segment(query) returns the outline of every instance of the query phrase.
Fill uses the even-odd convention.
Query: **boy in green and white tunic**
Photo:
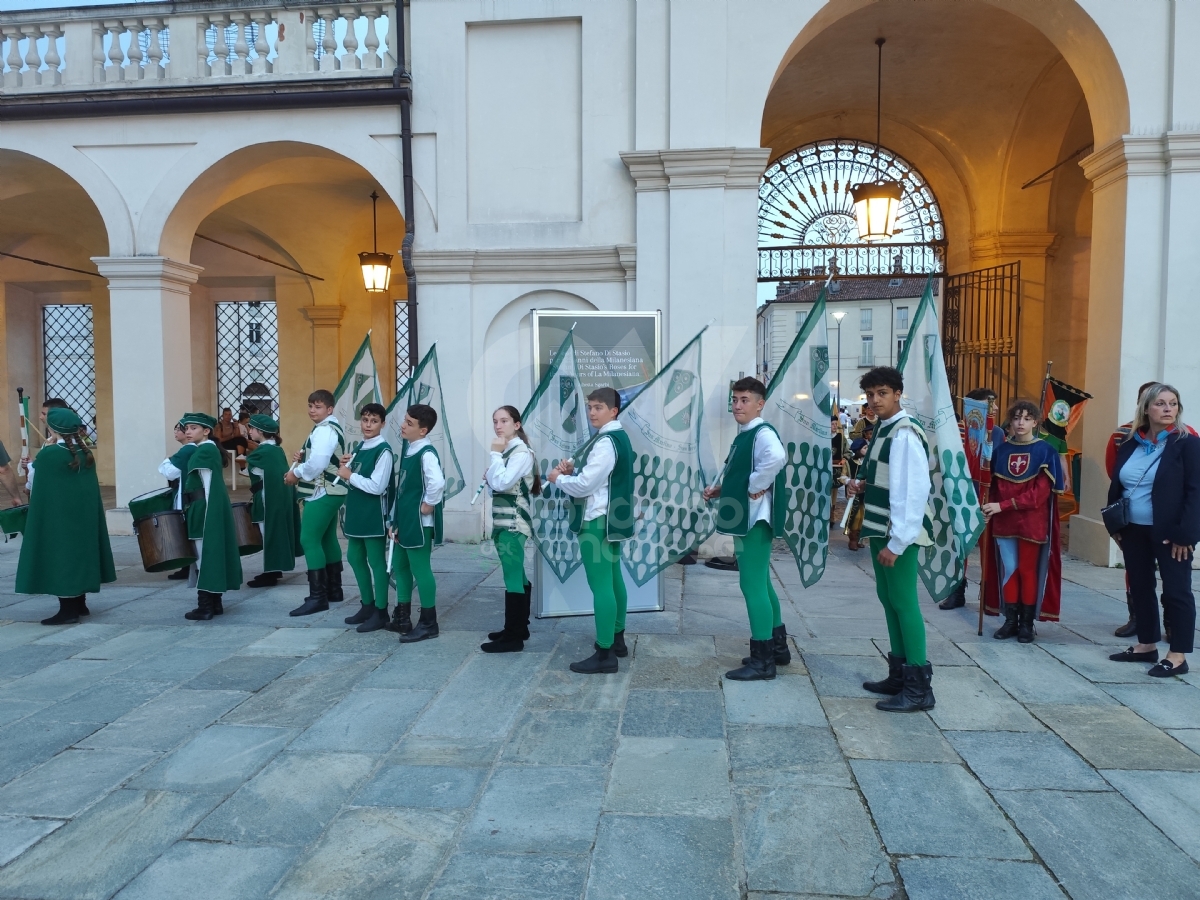
[[[197,608],[184,615],[189,620],[211,620],[214,616],[223,614],[222,595],[225,591],[238,589],[242,582],[242,572],[231,505],[222,476],[223,463],[220,450],[210,437],[217,423],[215,417],[202,413],[188,413],[181,419],[189,439],[197,448],[188,458],[182,485],[185,515],[189,539],[195,541],[199,558],[193,566],[194,578],[188,581],[198,589]]]
[[[536,460],[523,429],[519,410],[507,404],[493,412],[493,427],[496,437],[491,446],[490,461],[484,477],[492,496],[492,536],[504,577],[505,589],[505,623],[502,631],[489,633],[489,641],[481,645],[481,651],[492,653],[521,651],[525,640],[529,639],[529,624],[531,584],[525,572],[525,551],[527,540],[532,536],[530,498],[541,490]]]
[[[876,367],[860,378],[860,385],[878,419],[858,479],[847,483],[848,494],[864,494],[863,537],[868,537],[879,598],[884,608],[890,640],[889,675],[885,680],[863,683],[865,690],[892,696],[875,704],[882,711],[912,712],[934,708],[935,699],[930,685],[932,672],[926,657],[925,629],[917,594],[919,548],[932,544],[928,505],[931,488],[928,442],[922,427],[901,407],[903,380],[901,373],[893,367]]]
[[[302,605],[288,613],[293,617],[310,615],[329,609],[328,603],[343,600],[341,581],[341,550],[337,535],[338,515],[348,491],[347,485],[337,474],[341,458],[346,449],[342,427],[334,415],[334,397],[328,390],[316,390],[308,397],[308,415],[314,426],[304,446],[293,455],[294,466],[285,477],[285,483],[295,486],[304,503],[300,539],[308,570],[309,594]]]
[[[617,658],[629,654],[624,638],[627,603],[627,593],[621,569],[620,543],[633,537],[634,519],[632,500],[633,480],[633,452],[630,441],[619,420],[620,399],[616,389],[602,386],[587,396],[589,423],[599,431],[577,454],[580,473],[573,476],[576,460],[564,459],[548,475],[548,479],[575,500],[569,528],[578,535],[582,562],[593,597],[596,629],[595,653],[587,659],[570,664],[570,670],[584,674],[605,674],[618,672]]]
[[[431,566],[432,546],[442,543],[442,504],[445,486],[445,478],[438,455],[427,436],[437,422],[437,413],[429,405],[415,404],[407,409],[400,431],[405,444],[389,524],[394,543],[392,567],[397,589],[397,605],[395,617],[388,627],[400,632],[399,642],[410,643],[437,637],[439,633],[436,615],[436,583]],[[413,628],[408,612],[415,578],[421,607],[418,624]]]
[[[295,488],[286,484],[284,479],[289,470],[289,462],[280,445],[279,423],[269,415],[256,414],[249,417],[249,438],[258,445],[247,454],[245,463],[249,475],[252,498],[252,521],[261,523],[263,535],[263,572],[246,583],[248,587],[269,587],[278,583],[283,573],[293,571],[298,550],[299,530],[299,511]]]
[[[730,449],[720,483],[706,488],[705,499],[721,498],[716,518],[718,532],[733,536],[741,589],[746,603],[751,629],[750,656],[743,660],[743,667],[726,673],[726,678],[732,680],[768,680],[776,677],[776,665],[788,665],[791,660],[779,599],[771,581],[770,556],[777,525],[782,526],[782,516],[775,511],[774,499],[782,497],[781,473],[787,458],[777,432],[761,418],[767,389],[759,379],[747,377],[735,382],[732,389],[733,415],[739,426],[739,432]]]
[[[174,439],[182,445],[177,452],[163,461],[158,468],[159,473],[168,480],[168,485],[175,489],[173,509],[182,509],[182,475],[187,467],[187,461],[197,446],[188,440],[185,427],[182,422],[177,422],[174,428]],[[189,576],[191,566],[186,566],[167,576],[168,580],[186,580]]]
[[[342,457],[338,475],[350,486],[343,512],[343,532],[348,541],[347,558],[358,584],[362,606],[356,614],[345,619],[345,623],[357,626],[356,632],[364,633],[385,628],[389,621],[387,612],[389,581],[386,559],[386,520],[393,480],[394,457],[390,447],[381,433],[386,417],[386,409],[378,403],[368,403],[361,408],[360,423],[364,439],[348,454]],[[411,622],[410,612],[401,617]]]

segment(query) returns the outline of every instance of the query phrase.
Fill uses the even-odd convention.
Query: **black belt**
[[[202,489],[194,491],[185,492],[183,496],[183,501],[185,506],[197,501],[205,499],[204,491]]]
[[[252,494],[257,494],[263,490],[264,482],[260,480],[256,482],[252,482],[249,489]]]

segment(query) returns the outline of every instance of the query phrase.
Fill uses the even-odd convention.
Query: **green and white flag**
[[[705,481],[699,454],[703,402],[700,379],[702,330],[656,375],[638,393],[619,415],[630,440],[634,454],[633,506],[636,521],[633,539],[622,543],[622,558],[634,581],[641,587],[667,566],[674,564],[711,535],[715,527],[713,510],[702,497]]]
[[[384,434],[396,457],[397,467],[404,452],[404,442],[400,435],[400,428],[407,408],[418,403],[433,407],[438,417],[437,423],[428,436],[438,455],[446,480],[444,501],[452,498],[465,488],[466,483],[455,453],[444,405],[435,343],[420,362],[410,378],[401,385],[388,409]]]
[[[561,459],[573,456],[590,439],[586,418],[586,404],[577,371],[572,328],[556,352],[545,375],[541,380],[522,414],[522,423],[531,443],[542,480],[541,493],[530,498],[533,535],[539,551],[562,583],[581,565],[578,540],[568,527],[572,499],[546,479],[546,475]]]
[[[976,495],[955,414],[953,398],[946,374],[931,276],[912,322],[899,366],[905,385],[903,406],[924,428],[929,444],[932,489],[929,507],[934,545],[922,549],[920,559],[921,579],[936,602],[945,599],[962,580],[966,558],[983,532],[985,523]]]
[[[335,415],[343,429],[348,449],[351,443],[363,440],[359,422],[362,406],[368,403],[381,403],[377,373],[368,332],[334,392],[335,404]]]
[[[783,497],[774,497],[775,509],[782,512],[784,537],[794,556],[804,587],[810,587],[822,578],[827,559],[832,482],[831,390],[828,383],[829,357],[826,318],[826,292],[822,290],[806,320],[779,366],[768,388],[764,417],[777,431],[786,452]]]

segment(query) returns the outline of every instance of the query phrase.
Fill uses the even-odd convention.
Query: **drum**
[[[236,539],[241,557],[259,552],[263,549],[263,539],[259,524],[252,521],[251,502],[234,502],[232,507]]]
[[[174,504],[175,492],[173,488],[167,487],[141,495],[130,500],[128,506],[132,518],[135,522],[156,514],[172,510]]]
[[[29,508],[28,504],[0,509],[0,533],[10,536],[14,536],[19,533],[23,533]]]
[[[177,570],[195,563],[198,557],[194,542],[188,539],[186,520],[181,510],[167,510],[135,521],[134,526],[145,571],[152,573]]]

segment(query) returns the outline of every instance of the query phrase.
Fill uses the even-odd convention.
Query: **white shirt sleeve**
[[[928,457],[919,438],[910,428],[899,429],[893,438],[889,454],[889,497],[891,529],[887,549],[897,555],[901,554],[920,536],[931,487]]]
[[[32,458],[27,465],[27,476],[25,488],[27,494],[31,491],[34,478],[34,461]]]
[[[421,458],[424,487],[422,502],[434,506],[442,501],[445,485],[445,478],[439,463],[437,459],[433,453],[424,453]]]
[[[753,494],[772,487],[776,477],[786,461],[785,451],[777,435],[770,428],[762,427],[756,435],[753,450],[753,468],[748,481],[748,492]]]
[[[488,485],[493,491],[502,492],[509,489],[533,470],[534,460],[533,453],[526,448],[516,448],[506,462],[501,452],[492,451],[490,455],[490,463],[484,478]]]
[[[169,458],[162,462],[158,468],[158,472],[162,475],[169,481],[180,479],[182,475],[181,471],[171,463]]]
[[[337,438],[336,433],[332,427],[319,427],[311,434],[311,450],[306,460],[293,466],[292,471],[300,480],[313,483],[329,464],[337,444]]]
[[[356,472],[351,475],[349,481],[350,485],[366,493],[378,496],[385,493],[393,470],[393,459],[390,451],[385,451],[380,454],[370,478],[366,478],[361,474]]]
[[[607,486],[607,480],[615,466],[616,457],[613,439],[598,440],[593,446],[589,454],[587,463],[577,475],[567,475],[559,477],[555,483],[569,496],[577,498],[585,498],[591,495],[601,486]]]

